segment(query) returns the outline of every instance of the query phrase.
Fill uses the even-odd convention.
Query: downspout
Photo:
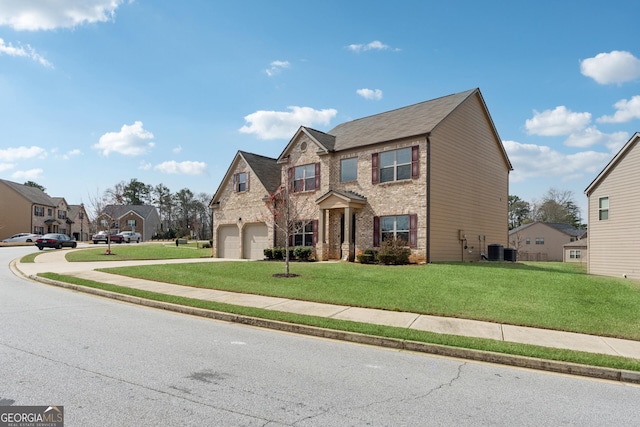
[[[430,203],[431,185],[431,150],[430,133],[427,133],[426,136],[427,152],[426,167],[426,177],[427,181],[426,190],[426,224],[427,228],[426,233],[426,262],[431,264],[431,235],[430,231],[431,227]]]

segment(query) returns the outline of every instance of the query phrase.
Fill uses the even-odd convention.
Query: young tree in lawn
[[[262,219],[267,223],[273,224],[274,232],[279,232],[284,239],[285,245],[285,251],[284,255],[285,263],[285,277],[293,276],[290,272],[290,247],[295,245],[294,236],[299,235],[304,233],[306,227],[315,222],[309,219],[313,216],[314,210],[309,198],[302,195],[291,194],[292,186],[286,182],[274,192],[269,194],[264,200],[269,211],[270,216]]]

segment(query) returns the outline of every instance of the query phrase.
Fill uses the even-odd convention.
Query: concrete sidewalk
[[[211,258],[169,260],[92,262],[82,263],[68,263],[64,257],[69,250],[49,250],[36,257],[36,263],[24,263],[16,262],[15,266],[23,275],[34,278],[39,272],[51,272],[73,276],[94,281],[150,291],[170,295],[243,306],[255,307],[270,310],[382,325],[407,328],[438,333],[490,339],[527,344],[640,359],[640,341],[626,340],[550,330],[463,319],[433,316],[411,313],[353,307],[230,292],[202,289],[126,277],[95,271],[98,268],[140,265],[201,262],[219,262],[221,259]]]

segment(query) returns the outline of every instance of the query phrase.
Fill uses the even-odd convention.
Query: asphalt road
[[[640,386],[594,380],[350,344],[252,328],[121,303],[34,282],[14,276],[7,267],[10,260],[34,250],[32,248],[0,248],[0,405],[64,405],[66,426],[394,426],[483,425],[512,426],[569,425],[584,426],[639,425]]]

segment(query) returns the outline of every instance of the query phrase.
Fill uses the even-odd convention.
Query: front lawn
[[[363,265],[355,263],[292,263],[292,272],[301,275],[295,278],[275,278],[272,274],[284,272],[284,264],[276,262],[218,262],[208,263],[161,265],[103,269],[112,273],[191,286],[338,304],[481,320],[640,340],[640,283],[632,281],[586,275],[580,265],[559,263],[514,263],[439,264],[400,266]]]
[[[97,244],[94,248],[69,252],[66,256],[67,261],[72,262],[107,261],[142,260],[165,259],[196,258],[209,258],[212,254],[211,248],[204,247],[206,242],[200,242],[192,241],[187,244],[183,244],[176,246],[174,242],[147,244],[124,243],[120,244],[111,244],[111,254],[106,254],[108,247],[106,244]]]

